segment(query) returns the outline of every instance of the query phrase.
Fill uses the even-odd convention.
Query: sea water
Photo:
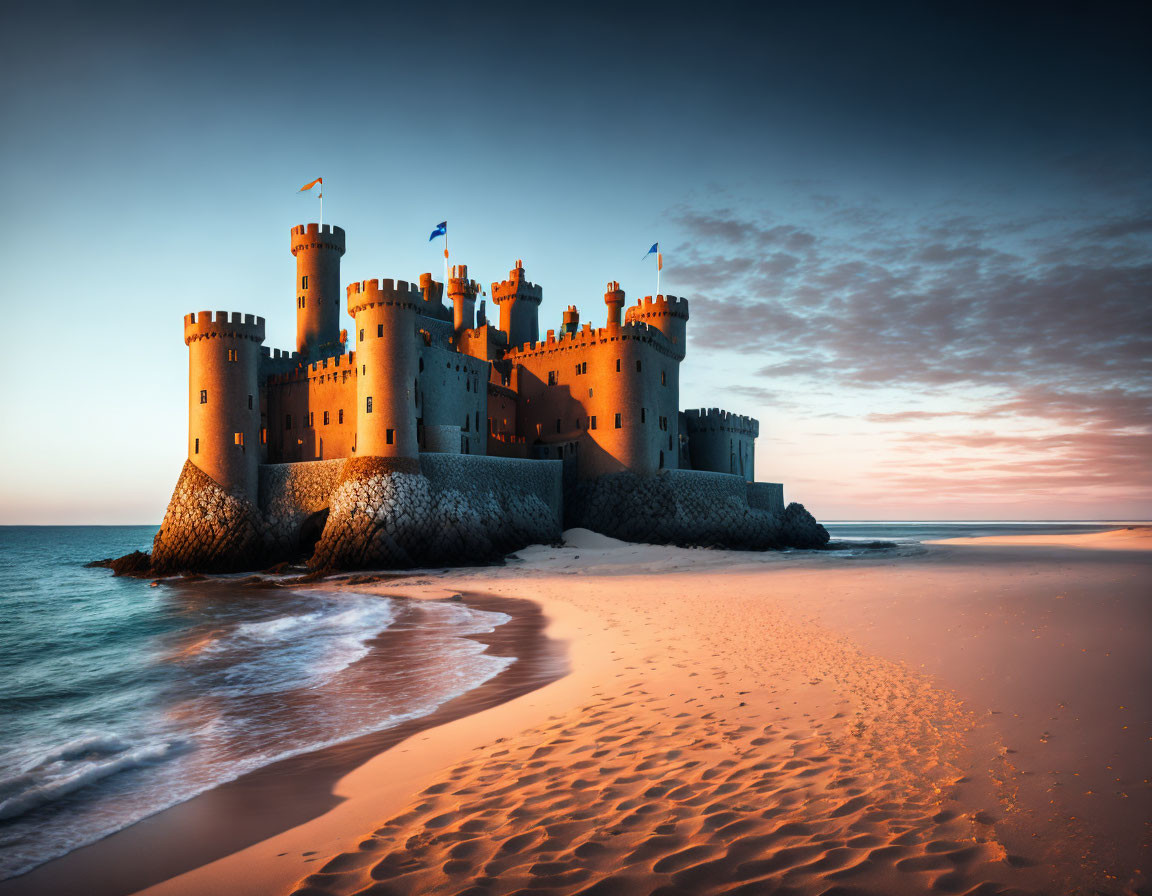
[[[485,646],[468,636],[492,631],[510,617],[452,602],[413,601],[344,592],[243,589],[217,579],[207,584],[151,587],[148,580],[113,577],[108,569],[84,569],[86,561],[148,549],[156,527],[0,527],[0,862],[0,879],[16,875],[262,765],[420,717],[498,674],[514,659],[484,654]],[[384,664],[363,662],[380,633],[401,634],[402,656]]]

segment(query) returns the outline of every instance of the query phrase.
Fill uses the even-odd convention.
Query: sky
[[[518,257],[544,292],[540,329],[558,327],[562,309],[576,303],[584,321],[603,324],[605,283],[618,279],[631,301],[655,291],[655,266],[642,255],[658,239],[666,257],[661,290],[690,300],[688,356],[680,369],[683,406],[728,408],[760,419],[756,479],[784,483],[786,500],[803,502],[819,519],[1150,519],[1152,512],[1152,17],[1146,4],[883,3],[643,4],[278,4],[274,6],[48,3],[1,12],[0,172],[4,174],[0,349],[5,420],[0,448],[0,523],[159,523],[185,457],[187,358],[181,316],[216,308],[265,316],[269,347],[293,348],[295,296],[289,229],[318,217],[317,201],[295,190],[323,175],[326,220],[348,232],[341,279],[405,278],[443,269],[431,227],[447,218],[453,258],[484,283],[504,279]]]

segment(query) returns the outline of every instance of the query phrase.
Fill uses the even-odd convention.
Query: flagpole
[[[445,258],[444,267],[445,271],[444,280],[444,285],[445,295],[447,295],[449,275],[449,259],[448,236],[447,227],[446,225],[444,235],[445,239],[444,260]]]
[[[320,217],[319,224],[321,233],[323,230],[323,185],[321,185],[321,192],[319,193],[320,209]]]

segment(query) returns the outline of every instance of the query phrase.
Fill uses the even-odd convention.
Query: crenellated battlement
[[[686,409],[684,413],[689,433],[693,431],[725,431],[740,435],[759,437],[759,421],[751,417],[735,414],[728,411],[716,408],[707,409]]]
[[[308,248],[315,249],[325,249],[338,252],[341,256],[345,253],[346,245],[345,233],[342,227],[331,225],[320,225],[316,223],[294,226],[291,231],[291,252],[295,256],[299,250]]]
[[[509,278],[498,283],[494,281],[491,285],[492,300],[497,304],[513,299],[532,301],[539,305],[542,300],[542,287],[525,279],[522,261],[518,258],[515,266],[509,273]]]
[[[448,285],[448,296],[464,295],[473,297],[480,292],[480,284],[476,281],[469,279],[467,265],[452,265]]]
[[[424,303],[424,294],[419,285],[400,280],[382,278],[353,282],[346,287],[348,313],[355,316],[358,311],[374,305],[384,304],[406,306],[417,309]]]
[[[635,305],[627,307],[625,314],[625,321],[642,320],[658,316],[672,317],[687,321],[689,317],[688,300],[674,296],[658,295],[654,296],[647,296],[642,299],[638,299]]]
[[[357,373],[356,352],[352,351],[320,360],[309,362],[302,358],[294,367],[269,374],[267,378],[267,384],[274,385],[303,382],[327,375],[348,372],[349,376],[355,377]]]
[[[650,345],[661,353],[676,357],[664,333],[657,328],[642,322],[635,322],[616,328],[602,327],[596,328],[587,323],[576,332],[557,334],[555,330],[549,330],[546,339],[510,348],[506,355],[509,360],[517,361],[526,357],[553,352],[564,352],[582,349],[594,345],[631,339],[638,340]]]
[[[201,339],[225,337],[251,340],[261,344],[265,338],[265,321],[263,317],[236,312],[218,311],[214,312],[205,310],[184,315],[184,340],[186,345]]]

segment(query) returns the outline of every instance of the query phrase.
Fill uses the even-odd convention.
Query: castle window
[[[362,327],[359,332],[359,341],[363,343],[365,336],[365,331]]]
[[[383,337],[383,324],[378,324],[377,333],[377,337]]]
[[[614,427],[619,430],[622,426],[622,417],[621,413],[616,413],[615,416]]]
[[[588,419],[588,428],[591,430],[597,430],[597,419],[595,415],[591,415]]]
[[[640,414],[642,424],[646,422],[646,410],[645,408],[641,408],[641,416]]]
[[[548,377],[548,385],[556,385],[557,379],[557,375],[555,371],[550,371]]]
[[[244,444],[244,434],[241,432],[235,432],[234,435],[234,444],[239,446],[243,448]]]
[[[330,412],[326,410],[323,413],[323,424],[328,425],[330,421]]]
[[[386,443],[390,445],[394,443],[394,429],[386,429]]]
[[[641,372],[641,361],[638,359],[636,362],[636,370],[637,372]]]
[[[366,375],[366,365],[362,365],[362,375]]]
[[[310,428],[314,427],[314,413],[310,411],[308,414],[308,427]]]
[[[667,383],[666,371],[661,371],[661,385],[666,387]]]
[[[669,445],[669,451],[673,450],[673,439],[671,435],[669,435],[668,443]]]
[[[238,360],[238,353],[236,349],[227,349],[227,360],[230,362],[234,362]]]
[[[561,422],[562,422],[560,418],[556,418],[556,432],[559,433],[561,432]]]
[[[661,450],[659,454],[659,468],[662,469],[664,468],[664,452]]]
[[[469,378],[466,382],[466,392],[470,392],[471,390],[471,379]]]
[[[249,394],[248,397],[248,409],[251,410],[254,408],[254,399],[253,395]]]
[[[420,358],[419,361],[418,368],[419,372],[423,372],[424,368],[424,362],[423,358]]]
[[[306,299],[303,295],[300,298],[300,305],[301,309],[305,308],[306,303]]]
[[[303,275],[301,282],[301,289],[308,289],[308,275]]]
[[[338,409],[338,423],[343,424],[344,420],[344,413],[343,409]]]
[[[200,392],[200,404],[207,404],[207,390],[203,388]]]
[[[575,368],[575,374],[578,375],[581,373],[581,365],[576,363]]]
[[[261,444],[267,444],[267,427],[261,427],[260,434],[260,438]]]
[[[583,362],[581,365],[581,373],[586,375],[587,371],[587,362]]]
[[[590,387],[588,391],[589,397],[593,397],[593,388]]]
[[[621,359],[617,358],[619,359],[616,359],[616,371],[619,372],[621,371]]]
[[[197,454],[199,453],[199,447],[200,439],[196,437],[195,442],[194,449],[194,453]]]
[[[372,396],[367,396],[366,401],[366,413],[372,413]]]
[[[285,417],[285,430],[291,430],[292,426],[292,421],[291,414],[287,414]]]

